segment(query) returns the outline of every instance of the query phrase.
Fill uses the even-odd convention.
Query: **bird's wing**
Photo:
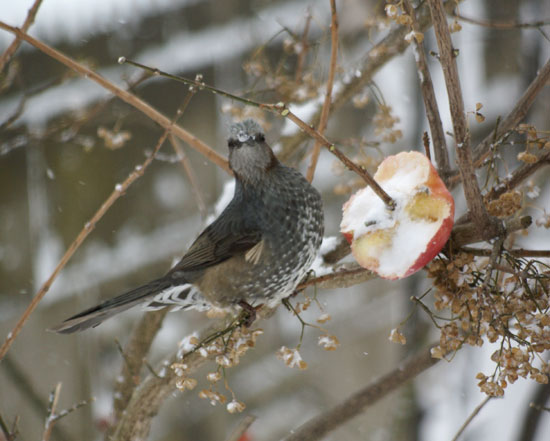
[[[239,213],[233,216],[229,213],[224,212],[221,216],[202,232],[189,249],[180,261],[170,272],[183,271],[196,271],[204,269],[222,262],[234,256],[243,254],[262,241],[262,235],[259,229],[251,225],[246,225],[245,222],[236,219],[243,219],[243,213]]]

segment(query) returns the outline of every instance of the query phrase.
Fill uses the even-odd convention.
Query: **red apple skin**
[[[454,199],[439,176],[436,170],[430,162],[430,171],[426,185],[430,190],[432,194],[446,200],[450,205],[449,215],[443,221],[441,226],[428,245],[425,252],[421,254],[412,266],[407,271],[403,277],[406,277],[413,274],[424,267],[428,263],[439,253],[449,239],[454,223],[454,216],[455,208]]]
[[[454,201],[451,201],[451,216],[444,219],[440,228],[427,247],[425,252],[421,254],[412,266],[406,272],[403,277],[408,277],[424,267],[428,263],[438,254],[447,242],[452,230],[454,223]]]

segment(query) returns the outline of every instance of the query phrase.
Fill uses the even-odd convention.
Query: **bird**
[[[178,263],[163,276],[72,316],[49,330],[61,333],[71,333],[98,326],[106,319],[140,304],[150,310],[162,308],[207,310],[213,307],[234,309],[239,307],[253,315],[256,309],[264,304],[273,307],[295,292],[297,285],[307,274],[320,248],[324,231],[324,217],[321,195],[298,171],[281,163],[267,143],[261,126],[252,118],[231,125],[228,141],[229,164],[234,176],[235,188],[232,200],[216,219],[202,231]]]

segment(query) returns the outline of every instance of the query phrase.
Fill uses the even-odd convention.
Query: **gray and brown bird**
[[[219,307],[230,307],[238,305],[249,310],[260,303],[274,306],[293,293],[298,284],[308,271],[320,247],[324,229],[321,196],[299,172],[280,163],[267,143],[261,127],[251,119],[233,125],[228,143],[229,151],[229,163],[235,177],[235,189],[233,199],[221,214],[200,234],[180,261],[165,275],[144,285],[113,298],[73,316],[51,329],[61,333],[70,333],[96,326],[114,315],[140,304],[149,309],[168,307],[175,309],[207,309],[213,305]]]

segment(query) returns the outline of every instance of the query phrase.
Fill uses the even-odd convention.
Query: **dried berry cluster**
[[[434,357],[441,358],[459,349],[462,345],[481,346],[484,342],[497,343],[500,347],[490,356],[495,365],[495,371],[488,375],[481,373],[477,376],[481,390],[490,396],[501,396],[508,384],[516,381],[519,377],[530,378],[540,383],[549,383],[550,365],[543,353],[550,350],[550,267],[542,262],[515,258],[504,251],[500,256],[495,253],[495,258],[475,257],[466,253],[461,253],[452,259],[438,258],[429,265],[428,271],[437,289],[434,305],[436,312],[431,317],[441,332],[439,346],[432,351]],[[450,315],[444,318],[438,315],[442,311],[450,311]]]
[[[171,367],[178,378],[175,385],[181,391],[194,389],[197,384],[197,380],[189,376],[188,372],[190,368],[185,361],[185,354],[197,351],[203,358],[213,358],[217,365],[217,370],[207,374],[206,378],[210,385],[209,389],[203,389],[199,392],[198,397],[209,400],[212,405],[227,403],[227,397],[216,389],[216,384],[224,377],[225,369],[238,365],[241,357],[251,348],[255,346],[257,337],[264,332],[260,329],[252,329],[237,327],[226,338],[222,336],[207,344],[201,345],[196,336],[192,335],[182,341],[181,346],[184,353],[180,354],[181,362],[172,363]],[[225,387],[233,397],[226,405],[227,411],[231,413],[242,412],[245,408],[245,404],[237,400],[233,392],[225,381]]]

